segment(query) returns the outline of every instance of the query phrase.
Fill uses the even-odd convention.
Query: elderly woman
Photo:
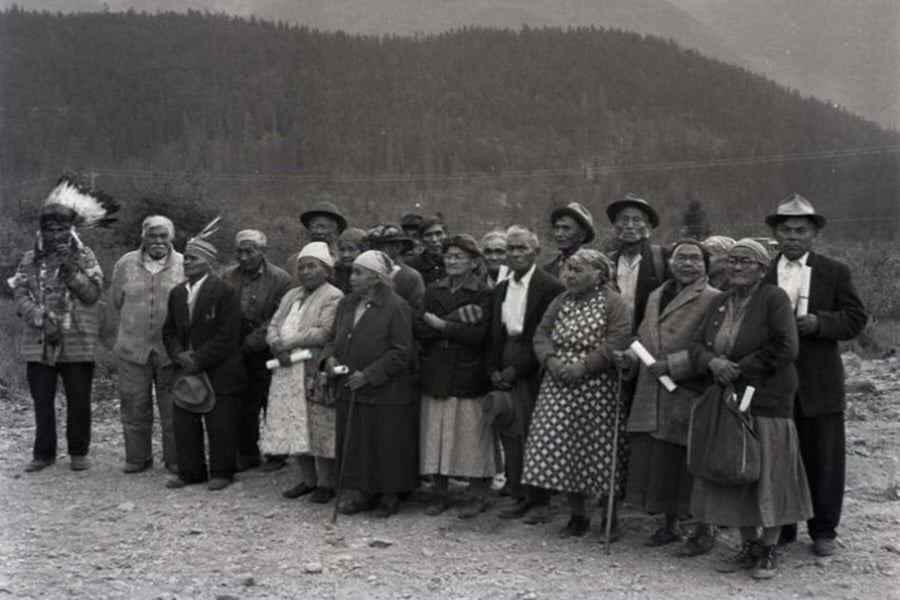
[[[425,294],[425,313],[416,323],[416,336],[423,346],[420,366],[422,394],[420,440],[421,474],[433,476],[438,499],[425,511],[433,517],[449,508],[448,482],[450,477],[469,479],[470,497],[460,509],[459,518],[471,518],[484,511],[491,478],[497,473],[500,462],[498,440],[484,414],[481,399],[490,389],[484,358],[484,347],[490,328],[490,290],[476,271],[481,255],[475,239],[462,233],[443,241],[443,256],[447,276],[430,285]]]
[[[566,261],[561,276],[567,290],[550,304],[534,336],[534,351],[545,371],[526,444],[523,483],[538,487],[566,492],[572,516],[564,531],[570,536],[584,536],[590,524],[585,505],[585,494],[606,494],[612,485],[618,490],[623,482],[625,455],[624,418],[619,418],[618,453],[614,449],[616,413],[623,409],[617,390],[613,353],[627,347],[631,329],[629,309],[619,295],[608,288],[611,269],[606,257],[597,250],[582,248]],[[544,504],[529,515],[531,524],[549,520],[549,505]],[[608,479],[615,454],[616,458],[615,481]]]
[[[482,237],[481,244],[484,264],[486,271],[487,285],[492,290],[503,278],[508,272],[508,267],[506,266],[507,240],[506,232],[501,230],[489,232]]]
[[[333,259],[325,242],[312,242],[303,247],[297,257],[295,277],[301,284],[286,293],[268,325],[266,340],[279,365],[273,374],[266,417],[261,436],[264,452],[276,454],[299,454],[303,480],[282,494],[289,499],[312,493],[310,502],[327,503],[333,496],[332,465],[335,454],[334,445],[335,410],[323,393],[314,393],[320,350],[330,338],[338,303],[343,296],[342,292],[327,281],[332,274]],[[293,363],[290,355],[296,349],[306,349],[312,353],[311,358]]]
[[[729,251],[736,241],[728,236],[715,235],[706,238],[703,242],[710,254],[708,273],[709,284],[713,287],[720,290],[725,291],[728,279],[728,267],[727,260]]]
[[[657,361],[648,367],[641,363],[633,350],[617,354],[617,363],[629,379],[638,377],[628,422],[630,460],[625,501],[653,514],[664,513],[666,521],[644,544],[650,546],[658,546],[681,540],[677,519],[688,515],[693,481],[686,464],[686,447],[688,423],[693,399],[706,388],[704,373],[695,371],[690,360],[689,349],[692,338],[706,314],[710,303],[721,293],[708,284],[706,275],[710,255],[699,241],[683,240],[672,245],[669,267],[672,277],[650,294],[643,320],[637,331],[637,339]],[[698,525],[697,532],[689,540],[682,554],[691,555],[703,553],[712,547],[714,530],[707,525]],[[664,374],[675,380],[678,387],[670,393],[657,379]]]
[[[339,508],[342,513],[349,514],[375,509],[375,516],[385,518],[396,513],[399,494],[414,490],[418,483],[418,426],[411,366],[414,357],[412,317],[410,306],[392,290],[391,277],[395,270],[394,262],[382,252],[371,250],[359,255],[354,262],[350,280],[353,292],[340,301],[332,339],[324,351],[326,372],[337,379],[337,446],[342,488],[357,491],[356,496]],[[346,367],[348,374],[342,374],[338,366]]]
[[[770,259],[764,247],[753,239],[742,239],[735,243],[728,254],[729,290],[713,301],[691,347],[691,358],[695,368],[706,370],[716,384],[733,386],[739,398],[750,384],[756,389],[749,410],[761,448],[760,480],[746,485],[719,485],[700,478],[695,479],[690,511],[702,522],[739,528],[743,547],[719,568],[723,573],[752,568],[754,578],[768,579],[777,573],[775,546],[782,525],[805,520],[813,514],[793,416],[793,406],[798,380],[793,363],[798,351],[798,334],[790,302],[784,291],[774,285],[762,283]]]
[[[338,259],[334,267],[334,274],[333,279],[335,286],[345,294],[350,294],[350,278],[353,262],[360,254],[368,248],[366,231],[358,228],[348,228],[341,233],[338,239]]]

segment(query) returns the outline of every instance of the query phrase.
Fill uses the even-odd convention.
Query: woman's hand
[[[740,370],[739,365],[725,358],[717,357],[709,361],[708,367],[715,381],[721,385],[726,385],[735,381],[740,375]]]
[[[668,364],[667,361],[662,360],[660,361],[656,361],[648,367],[648,371],[654,378],[658,378],[669,374]]]
[[[446,328],[446,321],[432,313],[428,312],[425,312],[423,318],[426,324],[431,327],[437,330],[442,331]]]
[[[284,350],[279,352],[276,357],[279,363],[283,367],[288,367],[292,365],[291,358],[291,352],[288,350]]]
[[[624,351],[613,351],[612,355],[614,363],[619,370],[627,372],[633,367],[637,360],[635,357]]]
[[[546,362],[546,367],[548,371],[554,378],[562,380],[563,378],[563,369],[565,365],[558,357],[552,355]]]
[[[588,369],[586,364],[580,361],[564,365],[561,370],[561,379],[567,383],[574,383],[585,377],[588,373]]]
[[[367,384],[367,380],[364,374],[360,371],[356,371],[348,377],[346,385],[351,391],[355,391],[361,388]]]

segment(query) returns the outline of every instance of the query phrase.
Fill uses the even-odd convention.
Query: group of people
[[[660,216],[646,200],[630,194],[606,206],[617,249],[608,254],[590,246],[597,234],[591,210],[573,201],[549,215],[557,251],[544,258],[538,234],[518,224],[481,238],[452,233],[441,219],[406,215],[401,222],[354,229],[334,204],[322,201],[300,215],[311,239],[280,268],[266,258],[267,238],[260,230],[241,230],[233,241],[237,264],[219,269],[219,252],[205,232],[189,240],[182,254],[173,248],[174,224],[164,216],[149,216],[143,222],[141,247],[120,257],[113,270],[110,298],[120,317],[116,346],[127,474],[152,469],[153,398],[160,414],[163,464],[172,474],[168,489],[204,483],[213,491],[228,487],[237,472],[254,468],[274,471],[296,456],[303,478],[283,495],[325,504],[335,499],[344,514],[370,511],[379,518],[395,514],[404,498],[427,481],[433,492],[425,514],[436,516],[455,506],[459,518],[473,518],[490,508],[492,479],[505,474],[499,517],[539,524],[552,520],[551,495],[564,492],[571,513],[564,533],[582,537],[591,527],[589,499],[599,499],[608,540],[619,538],[618,507],[623,501],[664,518],[646,544],[656,546],[682,541],[681,520],[697,521],[680,554],[690,557],[711,550],[718,526],[739,528],[744,545],[720,569],[752,569],[755,578],[769,578],[777,572],[775,545],[795,540],[798,522],[806,521],[816,555],[834,554],[844,488],[844,390],[838,341],[856,337],[868,320],[847,266],[812,250],[826,219],[798,194],[785,199],[765,221],[779,247],[775,257],[756,239],[679,240],[667,248],[649,242]],[[66,390],[68,449],[73,470],[89,468],[90,397],[103,277],[93,253],[74,235],[75,213],[68,207],[49,203],[41,213],[39,241],[20,263],[14,297],[25,327],[22,344],[37,426],[32,460],[25,471],[41,471],[56,460],[54,393],[60,375]],[[754,390],[747,415],[760,447],[760,472],[753,481],[736,484],[693,476],[687,452],[696,400],[713,387],[742,396],[749,385]],[[450,491],[451,480],[466,483],[459,500]]]

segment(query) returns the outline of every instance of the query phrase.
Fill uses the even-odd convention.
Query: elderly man
[[[44,206],[40,216],[40,229],[34,249],[25,253],[12,280],[17,313],[24,322],[21,353],[27,364],[27,380],[34,403],[36,427],[32,461],[24,468],[28,472],[40,471],[56,461],[57,445],[55,399],[58,378],[62,377],[66,398],[66,434],[71,470],[84,470],[90,467],[88,455],[91,433],[91,393],[99,326],[98,302],[102,291],[103,274],[92,251],[78,242],[73,233],[78,215],[70,208],[55,203]]]
[[[497,285],[492,292],[492,316],[490,350],[488,354],[488,366],[492,384],[495,389],[513,392],[516,417],[516,431],[500,432],[506,461],[505,468],[508,490],[515,503],[500,513],[501,518],[517,518],[525,516],[532,508],[545,505],[549,501],[548,492],[539,488],[523,487],[521,480],[523,468],[525,441],[537,397],[540,381],[540,368],[532,346],[535,331],[551,301],[565,289],[556,278],[537,267],[536,260],[541,249],[538,235],[526,228],[514,225],[507,230],[507,262],[512,275]],[[546,512],[539,510],[534,513],[543,518]]]
[[[241,310],[241,342],[240,347],[248,384],[242,396],[238,424],[238,460],[237,467],[239,471],[259,466],[262,462],[258,444],[259,438],[260,412],[266,408],[271,375],[265,364],[272,356],[266,341],[266,334],[269,322],[284,295],[292,284],[292,278],[287,272],[271,263],[266,257],[267,238],[261,231],[247,229],[238,232],[235,239],[237,263],[226,269],[222,277],[239,295]],[[274,470],[285,466],[286,456],[269,456],[263,470]]]
[[[409,260],[408,264],[421,274],[426,286],[446,276],[443,260],[442,244],[448,233],[447,227],[439,217],[433,217],[422,221],[420,228],[423,251]]]
[[[786,291],[794,307],[801,346],[795,364],[800,379],[795,405],[795,419],[801,452],[813,503],[814,517],[807,522],[808,532],[813,541],[813,552],[819,556],[830,556],[836,551],[835,540],[841,515],[845,474],[844,373],[838,342],[851,339],[862,331],[869,318],[855,289],[849,268],[844,264],[813,251],[814,242],[827,219],[815,211],[811,203],[800,195],[794,194],[783,201],[766,221],[779,245],[779,253],[772,263],[766,277],[767,283],[774,283]],[[786,543],[796,538],[796,526],[783,528],[781,542]]]
[[[595,237],[592,214],[583,206],[575,201],[564,206],[555,209],[551,214],[550,221],[553,228],[553,234],[559,251],[550,262],[544,264],[542,268],[555,277],[559,278],[562,266],[568,257],[574,255],[582,246],[591,242]]]
[[[647,201],[632,194],[628,194],[623,198],[610,204],[607,208],[607,215],[614,228],[614,233],[618,248],[611,256],[616,269],[615,278],[618,290],[632,312],[632,327],[635,332],[643,318],[649,294],[668,277],[668,252],[660,246],[652,245],[648,242],[652,229],[659,227],[659,216]]]
[[[337,241],[338,237],[347,227],[347,220],[333,203],[326,201],[319,201],[308,210],[302,213],[300,217],[301,221],[310,234],[310,241],[323,241],[333,249]]]
[[[393,277],[395,291],[411,306],[414,315],[421,315],[424,310],[425,284],[420,273],[403,262],[403,257],[414,245],[414,241],[405,234],[397,224],[381,224],[369,230],[366,240],[372,248],[383,252],[391,258],[399,269]]]
[[[124,473],[131,474],[141,472],[152,467],[153,389],[160,418],[164,464],[170,472],[176,472],[177,466],[172,406],[170,391],[175,365],[166,353],[162,338],[162,329],[167,313],[167,302],[170,291],[184,279],[183,256],[172,247],[175,232],[173,222],[164,216],[149,216],[142,223],[142,246],[123,255],[114,265],[110,295],[112,303],[119,315],[118,333],[114,349],[119,379],[120,409],[125,445]]]
[[[169,357],[178,364],[178,373],[173,384],[173,409],[179,468],[177,476],[166,483],[166,488],[175,489],[208,481],[208,490],[217,491],[228,487],[233,480],[236,464],[237,422],[242,393],[246,383],[241,357],[241,322],[240,301],[234,289],[213,274],[212,270],[218,259],[217,248],[205,239],[193,238],[186,244],[183,263],[186,280],[174,288],[169,295],[167,317],[163,329],[163,339]],[[207,463],[204,439],[205,431],[210,458]]]
[[[506,264],[507,250],[507,242],[506,231],[491,231],[484,235],[481,241],[481,245],[486,271],[487,283],[490,289],[494,288],[504,279],[508,272],[508,268]]]

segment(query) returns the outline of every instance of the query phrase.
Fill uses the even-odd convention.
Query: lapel
[[[663,310],[659,313],[659,321],[662,321],[666,316],[685,305],[695,300],[706,287],[707,281],[707,277],[702,277],[680,291]]]
[[[747,306],[731,352],[732,357],[743,357],[746,353],[744,350],[746,336],[756,333],[751,329],[757,324],[753,323],[754,316],[757,312],[756,307],[762,294],[766,283],[762,281],[750,298]]]
[[[810,277],[809,302],[808,309],[813,311],[813,304],[815,300],[824,295],[819,288],[823,281],[822,274],[822,263],[817,254],[810,250],[807,260],[807,266],[811,268]]]
[[[526,296],[526,308],[523,323],[523,329],[527,328],[526,324],[531,322],[539,303],[540,297],[543,291],[544,281],[544,273],[537,267],[532,276]]]
[[[216,280],[211,273],[202,286],[195,301],[193,312],[191,315],[191,328],[193,328],[197,321],[204,312],[206,305],[212,301],[215,294]],[[216,316],[213,311],[213,318]],[[185,301],[185,308],[187,308]]]

